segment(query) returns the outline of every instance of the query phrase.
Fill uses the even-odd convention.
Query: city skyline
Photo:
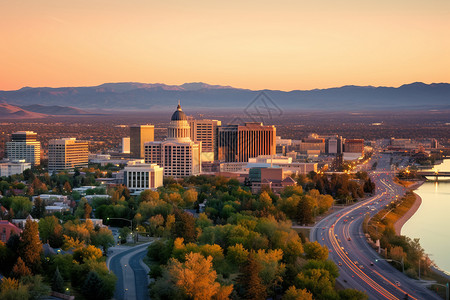
[[[91,2],[81,1],[67,5],[48,0],[36,2],[20,3],[13,2],[2,5],[0,25],[8,29],[3,36],[4,45],[0,61],[2,65],[0,90],[14,90],[26,86],[90,86],[108,82],[162,82],[168,84],[178,84],[198,81],[251,89],[305,90],[349,85],[399,86],[405,83],[420,81],[427,83],[450,82],[450,75],[446,71],[450,65],[450,40],[443,38],[450,25],[450,4],[444,0],[424,3],[420,1],[378,1],[374,4],[349,1],[335,3],[329,0],[318,4],[285,1],[279,5],[269,2],[221,3],[214,1],[206,3],[194,2],[189,5],[176,1],[168,3],[144,2],[111,3],[104,1]]]

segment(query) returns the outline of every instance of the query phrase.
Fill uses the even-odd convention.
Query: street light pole
[[[127,219],[123,218],[112,218],[108,217],[107,220],[114,220],[112,219],[120,220],[124,220],[130,222],[130,226],[132,237],[133,235],[133,231],[134,233],[133,229],[132,220]],[[134,240],[135,240],[134,236],[133,239]]]
[[[393,262],[391,261],[399,263],[402,265],[402,270],[403,274],[405,272],[404,269],[404,263],[403,256],[401,260],[402,261],[398,261],[393,259],[385,259],[379,258],[375,259],[375,261],[382,260],[389,262]]]

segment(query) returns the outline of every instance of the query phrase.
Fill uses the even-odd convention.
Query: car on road
[[[374,263],[372,262],[370,262],[370,266],[374,266]]]
[[[399,288],[401,285],[399,281],[395,281],[395,283]]]
[[[337,263],[339,264],[337,265],[342,266],[342,263],[340,262]]]
[[[347,237],[349,238],[346,240],[351,241],[351,237]]]

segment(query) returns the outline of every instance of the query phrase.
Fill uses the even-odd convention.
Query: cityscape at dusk
[[[278,299],[283,300],[450,299],[450,238],[448,214],[450,210],[450,46],[450,2],[442,0],[424,1],[274,1],[112,1],[62,1],[43,0],[0,3],[1,51],[0,66],[0,300],[63,299],[67,300],[194,299]]]

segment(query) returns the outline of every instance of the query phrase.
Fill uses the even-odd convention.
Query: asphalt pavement
[[[404,195],[407,190],[393,182],[393,173],[390,168],[390,155],[379,155],[377,170],[372,172],[370,176],[376,185],[376,195],[332,214],[317,223],[311,231],[310,240],[327,246],[330,252],[328,257],[339,265],[340,275],[337,280],[342,286],[364,291],[368,294],[370,299],[404,299],[407,294],[409,299],[442,299],[437,295],[426,288],[418,281],[408,277],[385,261],[368,243],[363,232],[362,225],[366,215],[372,216],[391,202]],[[395,262],[400,266],[402,262]]]
[[[128,300],[135,299],[140,300],[149,299],[148,292],[148,286],[149,282],[148,277],[148,268],[142,261],[146,254],[148,245],[152,242],[141,244],[133,247],[123,246],[118,246],[111,248],[112,252],[107,261],[107,267],[117,276],[116,291],[115,289],[114,299],[119,300]]]

